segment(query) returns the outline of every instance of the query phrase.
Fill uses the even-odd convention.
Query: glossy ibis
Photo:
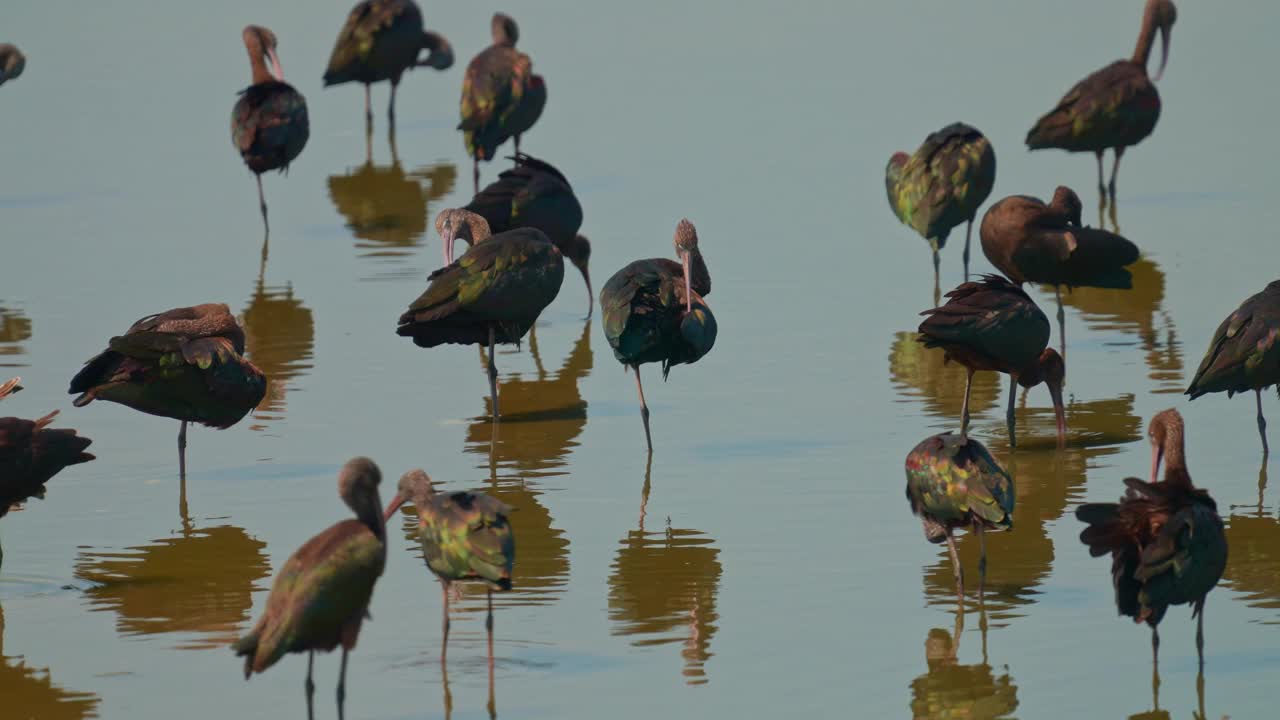
[[[277,42],[275,34],[267,28],[250,25],[243,30],[242,37],[250,58],[253,84],[241,92],[231,114],[231,130],[233,143],[248,168],[255,174],[264,224],[267,225],[267,208],[262,187],[261,174],[270,170],[285,171],[306,145],[309,135],[309,123],[305,98],[290,85],[286,83],[276,50]],[[274,75],[267,69],[266,60],[270,60]]]
[[[325,87],[350,82],[359,82],[365,86],[366,114],[366,133],[372,132],[370,89],[372,83],[390,80],[391,92],[388,108],[389,129],[394,133],[396,92],[403,73],[420,65],[444,71],[453,65],[454,60],[452,47],[443,35],[425,30],[421,10],[413,0],[364,0],[354,6],[338,36],[323,78]],[[430,53],[425,59],[419,60],[420,52],[425,49]]]
[[[1011,528],[1015,499],[1014,481],[979,441],[948,432],[926,438],[910,451],[905,462],[907,483],[906,494],[913,514],[921,518],[926,538],[931,543],[947,543],[954,569],[957,595],[963,597],[963,573],[953,535],[956,529],[971,528],[978,538],[980,549],[980,588],[985,585],[986,559],[984,532],[988,530],[1005,530]]]
[[[1114,209],[1116,193],[1116,177],[1120,160],[1127,147],[1138,144],[1153,131],[1161,110],[1159,94],[1146,69],[1157,30],[1161,33],[1162,45],[1161,65],[1154,79],[1159,80],[1167,62],[1171,30],[1176,18],[1176,9],[1171,0],[1147,0],[1141,30],[1131,59],[1117,61],[1091,74],[1071,88],[1054,109],[1039,119],[1025,139],[1029,149],[1059,148],[1071,152],[1093,152],[1097,158],[1099,191],[1102,205],[1106,206],[1108,189],[1103,183],[1103,154],[1108,148],[1114,151],[1114,164],[1109,189],[1111,203]]]
[[[259,369],[244,358],[245,334],[225,304],[205,304],[174,309],[138,320],[121,336],[112,337],[106,350],[91,359],[72,380],[68,392],[79,395],[72,404],[80,408],[95,400],[115,402],[148,414],[181,420],[178,442],[181,477],[185,477],[185,454],[187,422],[196,422],[222,430],[235,425],[266,396],[266,379]]]
[[[1066,426],[1062,400],[1062,386],[1065,375],[1065,364],[1058,352],[1047,346],[1050,335],[1050,323],[1045,315],[1022,289],[1005,279],[995,275],[985,275],[978,281],[966,282],[946,294],[947,304],[920,313],[927,316],[918,328],[920,341],[927,347],[941,347],[948,358],[966,367],[968,376],[962,412],[961,437],[966,436],[969,419],[968,399],[974,371],[991,370],[1010,374],[1010,385],[1007,424],[1011,448],[1016,446],[1014,404],[1016,385],[1031,388],[1043,382],[1048,386],[1054,407],[1059,444],[1065,441]]]
[[[1060,341],[1065,355],[1065,317],[1061,296],[1061,287],[1092,287],[1116,289],[1132,289],[1132,275],[1124,268],[1139,259],[1138,247],[1126,239],[1103,229],[1081,226],[1081,201],[1071,188],[1059,185],[1049,205],[1026,195],[1014,195],[1002,199],[990,207],[984,215],[980,229],[982,248],[988,260],[1010,280],[1019,285],[1028,282],[1054,285],[1057,303]]]
[[[886,169],[886,186],[890,207],[901,222],[911,227],[928,241],[932,250],[935,273],[935,292],[938,285],[939,251],[945,244],[951,230],[962,223],[967,223],[966,238],[963,259],[966,281],[968,277],[970,239],[972,227],[978,209],[992,191],[996,172],[996,159],[990,143],[980,131],[962,123],[954,123],[928,136],[912,156],[899,151],[892,156]]]
[[[26,60],[25,56],[16,46],[6,43],[0,43],[0,86],[9,80],[15,79],[21,75],[25,67]]]
[[[514,509],[486,494],[464,491],[436,493],[428,475],[420,469],[405,473],[399,482],[397,494],[385,512],[388,521],[404,502],[412,502],[418,515],[418,534],[427,566],[441,582],[443,606],[441,662],[445,661],[450,624],[448,608],[453,583],[477,582],[485,585],[487,597],[486,629],[488,636],[488,661],[491,672],[493,667],[493,624],[492,591],[509,591],[512,587],[511,573],[515,557],[515,538],[507,517]]]
[[[1200,665],[1203,670],[1203,613],[1207,594],[1217,583],[1226,568],[1228,549],[1223,523],[1208,492],[1193,485],[1185,460],[1184,423],[1177,410],[1170,409],[1157,414],[1150,422],[1148,433],[1152,448],[1150,483],[1133,478],[1125,478],[1126,493],[1119,503],[1087,503],[1076,509],[1076,517],[1089,525],[1079,536],[1094,557],[1110,554],[1118,613],[1148,624],[1152,630],[1153,663],[1158,667],[1158,625],[1171,605],[1191,604],[1197,623],[1196,642]],[[1166,465],[1163,479],[1156,481],[1161,462]]]
[[[673,241],[679,263],[663,257],[634,261],[611,276],[600,293],[605,334],[618,361],[631,368],[635,376],[647,446],[652,451],[649,416],[640,378],[640,365],[661,361],[664,381],[673,365],[695,363],[712,349],[717,335],[716,320],[703,298],[712,290],[710,276],[699,247],[696,229],[688,219],[682,219],[677,226]]]
[[[426,290],[399,319],[397,334],[412,338],[417,346],[428,348],[443,344],[488,344],[488,371],[494,418],[500,417],[497,390],[495,344],[517,343],[529,331],[544,308],[554,300],[562,284],[564,268],[561,254],[542,231],[532,228],[519,228],[492,235],[484,218],[467,210],[447,209],[437,215],[436,228],[446,247],[461,237],[473,246],[453,263],[432,273]]]
[[[497,149],[509,138],[514,138],[516,153],[520,153],[520,136],[531,128],[540,116],[547,100],[547,90],[542,76],[533,73],[530,57],[516,49],[519,33],[517,23],[504,13],[495,13],[491,20],[492,44],[472,59],[465,73],[461,99],[461,121],[457,128],[463,131],[466,147],[474,162],[473,171],[474,192],[479,192],[479,161],[494,159]]]
[[[310,539],[289,557],[276,576],[264,613],[252,631],[233,645],[236,655],[244,657],[244,677],[265,671],[288,653],[308,652],[308,670],[305,685],[309,717],[314,689],[311,675],[315,651],[330,652],[341,643],[342,655],[337,697],[340,718],[345,697],[345,677],[348,653],[355,645],[376,583],[384,569],[386,557],[386,531],[378,487],[382,477],[378,466],[369,458],[357,457],[344,464],[338,480],[339,495],[357,517],[338,522]]]
[[[1208,393],[1227,391],[1229,398],[1236,393],[1254,391],[1257,403],[1257,422],[1265,455],[1270,454],[1266,434],[1266,423],[1262,410],[1262,390],[1269,386],[1280,384],[1280,280],[1269,283],[1264,290],[1248,298],[1220,324],[1190,385],[1185,392],[1192,399]]]
[[[542,231],[561,252],[582,274],[588,291],[590,316],[594,300],[588,269],[591,245],[587,238],[577,233],[583,221],[583,211],[566,177],[551,164],[526,154],[519,153],[512,158],[516,166],[499,174],[499,178],[479,192],[464,209],[484,217],[493,232],[498,233],[522,227],[532,227]],[[453,261],[453,247],[450,243],[444,247],[445,265]]]

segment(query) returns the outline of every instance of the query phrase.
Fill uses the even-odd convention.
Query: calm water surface
[[[525,345],[499,353],[505,421],[491,425],[483,362],[473,346],[421,351],[393,333],[396,318],[438,264],[440,241],[427,231],[437,210],[467,202],[470,167],[454,125],[463,66],[487,41],[488,6],[428,3],[428,25],[449,35],[460,61],[449,73],[415,72],[402,85],[397,143],[385,136],[386,86],[375,89],[376,135],[366,149],[359,87],[321,90],[320,75],[349,0],[180,4],[148,0],[76,6],[21,0],[6,7],[4,33],[30,56],[26,74],[0,91],[6,138],[0,150],[4,250],[0,276],[0,375],[22,374],[27,389],[2,409],[27,418],[64,408],[60,422],[93,438],[98,460],[57,477],[46,497],[0,520],[0,695],[5,717],[193,718],[303,716],[303,659],[294,656],[246,684],[227,645],[261,611],[272,574],[301,542],[347,513],[335,495],[335,471],[352,454],[372,455],[392,477],[420,465],[450,488],[482,488],[517,507],[517,591],[498,598],[495,686],[486,677],[482,594],[456,604],[447,676],[438,661],[440,596],[402,519],[350,668],[348,717],[563,718],[739,717],[1191,717],[1271,718],[1271,689],[1280,667],[1280,525],[1248,398],[1179,396],[1219,320],[1276,276],[1273,124],[1280,101],[1270,77],[1279,12],[1272,3],[1182,4],[1156,134],[1127,155],[1120,175],[1120,228],[1144,249],[1132,292],[1080,290],[1067,297],[1069,446],[1055,450],[1048,394],[1039,387],[1018,403],[1019,450],[1004,441],[1005,383],[979,374],[974,391],[975,433],[1017,477],[1016,531],[992,537],[985,618],[973,594],[958,618],[946,553],[926,543],[903,497],[903,456],[921,437],[957,425],[964,373],[911,340],[934,289],[927,248],[885,208],[882,174],[888,156],[954,119],[976,124],[993,140],[1000,165],[994,197],[1074,185],[1093,210],[1093,158],[1023,151],[1023,133],[1079,77],[1131,51],[1141,10],[1139,0],[1044,3],[514,3],[525,47],[547,79],[551,100],[526,149],[562,167],[583,199],[597,287],[625,261],[668,254],[676,220],[694,219],[716,284],[710,300],[722,330],[714,353],[663,382],[646,368],[657,452],[647,460],[632,384],[612,357],[574,272]],[[1232,561],[1207,605],[1204,693],[1197,692],[1193,622],[1182,607],[1164,620],[1160,696],[1152,697],[1149,632],[1115,617],[1106,561],[1091,559],[1077,540],[1076,504],[1118,497],[1123,478],[1146,470],[1145,420],[1170,405],[1187,417],[1191,468],[1227,515]],[[72,411],[65,384],[82,362],[142,314],[205,301],[227,301],[245,323],[250,357],[272,378],[267,400],[228,432],[192,431],[186,488],[176,478],[175,423],[104,404]],[[312,140],[289,174],[265,178],[274,233],[264,242],[253,180],[229,144],[228,111],[250,75],[238,31],[250,21],[275,29],[286,74],[310,102]],[[317,717],[332,717],[336,655],[317,661]],[[959,246],[943,251],[943,289],[962,280]],[[960,555],[975,574],[977,544],[965,537]]]

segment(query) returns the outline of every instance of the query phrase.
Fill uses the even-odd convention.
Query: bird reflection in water
[[[123,636],[181,633],[189,635],[176,645],[181,649],[221,649],[235,641],[251,616],[252,594],[271,571],[263,542],[247,535],[242,528],[226,525],[197,529],[187,514],[184,496],[180,533],[145,545],[116,551],[90,550],[81,552],[75,566],[75,577],[96,584],[85,592],[90,611],[114,611],[118,614],[117,629]]]
[[[1174,716],[1166,710],[1161,709],[1159,699],[1159,691],[1160,683],[1157,675],[1152,686],[1152,709],[1147,711],[1128,716],[1128,720],[1170,720]],[[1192,712],[1192,720],[1208,720],[1205,708],[1205,679],[1202,671],[1197,674],[1196,686],[1198,710]],[[1229,720],[1229,717],[1224,715],[1221,720]]]
[[[32,334],[32,322],[24,314],[20,308],[16,308],[0,306],[0,367],[25,367],[26,363],[22,362],[21,356],[27,354],[21,342],[31,339]]]
[[[346,227],[355,235],[355,245],[361,256],[391,269],[366,279],[419,278],[425,274],[419,269],[398,267],[419,248],[426,233],[430,210],[428,205],[452,193],[456,179],[456,165],[444,161],[406,173],[401,166],[393,136],[391,142],[392,165],[388,166],[374,166],[370,147],[363,165],[344,174],[335,174],[328,178],[329,195],[336,209],[346,219]]]
[[[256,422],[250,429],[263,430],[267,422],[283,419],[286,408],[286,394],[294,379],[307,373],[312,368],[315,328],[313,313],[294,294],[292,284],[267,286],[265,279],[269,248],[264,238],[258,276],[253,294],[239,318],[245,333],[246,356],[267,376],[268,387],[266,395],[252,414]]]
[[[1006,665],[1003,673],[997,677],[988,663],[986,625],[982,623],[982,662],[966,666],[959,663],[958,656],[963,629],[963,616],[958,614],[954,639],[947,630],[939,628],[931,629],[925,642],[926,660],[928,671],[911,681],[911,716],[917,720],[951,718],[991,719],[1008,717],[1018,708],[1017,691]]]
[[[43,720],[70,720],[98,716],[98,706],[102,700],[95,694],[68,690],[54,684],[49,668],[30,667],[24,655],[6,655],[4,646],[5,614],[0,606],[0,689],[5,717],[22,718],[39,718]]]
[[[1265,611],[1268,615],[1260,622],[1271,625],[1280,625],[1280,521],[1272,510],[1264,507],[1260,493],[1257,509],[1237,512],[1236,507],[1226,521],[1225,530],[1230,551],[1230,558],[1222,581],[1224,585],[1241,594],[1243,601],[1250,607]],[[1265,464],[1263,480],[1265,483]]]
[[[696,530],[673,528],[669,517],[662,531],[645,531],[645,514],[651,482],[651,454],[646,469],[639,527],[622,540],[609,577],[609,619],[616,624],[613,635],[633,636],[632,644],[640,648],[681,642],[682,674],[689,686],[708,683],[704,664],[713,656],[709,649],[712,638],[718,629],[716,603],[722,569],[713,539]]]
[[[988,448],[1015,480],[1016,496],[1013,532],[986,533],[987,556],[999,560],[988,564],[984,600],[992,620],[998,628],[1026,614],[1026,608],[1036,602],[1040,586],[1050,574],[1056,551],[1047,526],[1063,517],[1067,509],[1083,498],[1087,472],[1104,470],[1123,445],[1142,440],[1142,421],[1134,412],[1135,396],[1128,394],[1114,398],[1069,402],[1065,408],[1072,439],[1068,446],[1058,450],[1055,439],[1056,421],[1051,408],[1020,409],[1019,426],[1028,429],[1028,439],[1020,443],[1016,452],[1011,451],[1006,437],[998,431],[991,434]],[[953,606],[956,601],[953,573],[945,548],[933,564],[924,569],[925,602],[937,606]],[[956,540],[961,563],[967,574],[977,572],[979,549],[976,540],[967,535]]]
[[[1152,392],[1164,394],[1182,394],[1186,384],[1183,374],[1182,344],[1171,316],[1163,306],[1165,295],[1165,275],[1150,257],[1145,256],[1126,268],[1132,273],[1132,290],[1112,290],[1093,288],[1076,288],[1062,295],[1063,304],[1077,309],[1090,330],[1098,332],[1117,332],[1134,335],[1143,352],[1149,378],[1156,384]]]
[[[896,332],[889,356],[891,379],[903,402],[921,400],[928,415],[946,420],[949,426],[961,413],[967,372],[959,363],[945,363],[945,352],[938,348],[927,348],[916,340],[918,332]],[[976,416],[996,408],[1001,391],[1000,375],[991,373],[978,373],[974,375],[970,399],[970,414]]]

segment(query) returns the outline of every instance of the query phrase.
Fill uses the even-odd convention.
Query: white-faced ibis
[[[437,215],[436,228],[447,248],[459,237],[473,246],[453,263],[432,273],[426,290],[399,319],[397,334],[412,338],[417,346],[428,348],[443,344],[488,344],[488,371],[494,417],[499,417],[495,344],[518,343],[535,323],[542,310],[556,298],[563,280],[564,267],[561,253],[539,229],[525,227],[491,235],[488,223],[479,215],[462,209],[447,209]]]
[[[710,276],[699,247],[696,229],[688,219],[682,219],[676,229],[673,240],[678,263],[663,257],[634,261],[615,273],[604,286],[600,295],[605,333],[616,358],[635,373],[647,446],[652,451],[648,408],[645,400],[640,377],[640,365],[661,361],[664,381],[673,365],[695,363],[712,349],[718,332],[715,318],[703,299],[711,290]]]
[[[1061,287],[1091,287],[1115,289],[1132,289],[1132,275],[1124,267],[1138,261],[1139,251],[1133,242],[1103,229],[1081,226],[1081,200],[1070,188],[1060,185],[1047,205],[1037,198],[1023,195],[1009,196],[992,205],[984,215],[980,229],[982,249],[988,260],[1010,280],[1019,285],[1029,282],[1054,285],[1057,302],[1060,342],[1065,351],[1065,317],[1061,296]]]
[[[403,73],[420,65],[444,71],[453,65],[453,49],[445,37],[435,32],[425,31],[421,10],[413,0],[365,0],[356,4],[339,34],[323,77],[325,87],[350,82],[361,82],[365,88],[367,132],[372,130],[370,87],[374,82],[391,81],[391,90],[388,112],[389,127],[394,133],[396,92]],[[429,54],[425,59],[419,60],[420,52],[425,49]]]
[[[587,287],[590,309],[594,301],[588,269],[591,247],[589,240],[578,233],[583,220],[583,210],[566,177],[551,164],[528,155],[518,153],[513,159],[516,166],[499,174],[499,179],[481,190],[464,209],[483,216],[494,233],[522,227],[532,227],[541,230],[561,252],[582,274]],[[449,244],[444,247],[445,265],[452,263],[453,246]]]
[[[1152,447],[1150,483],[1132,477],[1125,480],[1126,493],[1119,503],[1088,503],[1076,509],[1076,517],[1089,525],[1079,536],[1094,557],[1112,555],[1112,574],[1118,612],[1139,623],[1146,622],[1152,629],[1153,662],[1158,666],[1158,625],[1171,605],[1191,604],[1197,623],[1196,642],[1200,665],[1203,670],[1203,613],[1207,594],[1217,584],[1226,567],[1228,548],[1223,523],[1208,492],[1193,485],[1186,465],[1183,421],[1177,410],[1169,409],[1154,416],[1147,430]],[[1163,480],[1156,481],[1161,461],[1166,465]]]
[[[242,91],[231,114],[231,130],[233,143],[248,168],[256,175],[263,222],[267,225],[267,210],[261,180],[262,173],[272,170],[284,172],[304,148],[309,136],[309,123],[305,98],[290,85],[286,83],[276,50],[277,44],[276,36],[267,28],[250,25],[242,31],[243,40],[249,55],[252,71],[252,85]],[[274,75],[267,69],[266,60],[271,62]]]
[[[1220,324],[1190,385],[1185,392],[1192,400],[1204,394],[1226,391],[1228,396],[1249,391],[1255,392],[1257,403],[1257,422],[1265,455],[1270,453],[1266,435],[1266,423],[1262,410],[1262,390],[1271,385],[1280,385],[1280,280],[1272,282],[1262,291],[1248,298]]]
[[[305,686],[310,718],[313,691],[312,670],[315,651],[330,652],[341,643],[342,655],[337,697],[340,718],[345,697],[345,677],[348,653],[355,645],[376,583],[384,569],[386,557],[386,529],[378,488],[382,476],[377,465],[366,457],[357,457],[344,464],[338,480],[339,495],[357,517],[338,522],[310,539],[289,557],[276,576],[263,615],[252,631],[233,645],[236,655],[245,657],[244,672],[247,680],[253,672],[262,673],[288,653],[308,652],[308,668]]]
[[[457,127],[464,132],[464,139],[468,152],[474,159],[473,177],[475,193],[479,190],[479,161],[494,159],[497,149],[509,138],[513,138],[517,155],[520,150],[520,136],[531,128],[540,116],[547,100],[547,90],[542,76],[533,73],[530,56],[516,50],[519,33],[515,20],[502,13],[496,13],[491,20],[492,44],[473,58],[465,73],[461,101],[461,121]]]
[[[26,60],[25,56],[16,46],[6,43],[0,43],[0,86],[9,80],[15,79],[21,75],[25,67]]]
[[[985,275],[978,281],[964,283],[948,293],[946,304],[920,313],[928,317],[919,325],[920,341],[927,347],[941,347],[949,361],[955,361],[966,367],[968,375],[962,413],[961,437],[966,435],[969,422],[968,398],[974,371],[991,370],[1010,374],[1010,385],[1007,424],[1011,448],[1016,445],[1014,403],[1016,384],[1028,389],[1044,382],[1048,387],[1054,407],[1059,443],[1065,442],[1066,425],[1062,399],[1062,386],[1065,375],[1065,364],[1059,353],[1047,345],[1051,330],[1047,317],[1021,288],[996,275]]]
[[[492,591],[509,591],[512,587],[511,575],[515,557],[515,538],[507,517],[514,509],[486,494],[464,491],[436,493],[428,475],[419,469],[405,473],[399,482],[397,494],[385,512],[388,522],[404,502],[412,502],[418,515],[418,536],[427,566],[442,584],[443,609],[441,661],[445,660],[450,624],[448,611],[452,584],[472,582],[484,584],[487,596],[486,630],[488,635],[488,659],[491,670],[493,665],[493,626]]]
[[[261,402],[266,392],[266,379],[259,369],[244,358],[245,334],[225,304],[207,304],[171,310],[139,319],[121,336],[112,337],[106,350],[88,361],[71,382],[69,392],[80,395],[72,403],[80,408],[95,400],[113,401],[141,412],[182,421],[178,441],[181,476],[185,477],[185,454],[187,422],[196,422],[219,429],[230,428]]]
[[[1109,188],[1111,203],[1114,209],[1116,190],[1116,177],[1120,160],[1127,147],[1138,144],[1153,131],[1161,110],[1159,94],[1146,68],[1158,29],[1162,38],[1162,58],[1155,80],[1159,80],[1167,62],[1171,30],[1176,18],[1176,9],[1171,0],[1147,0],[1140,33],[1131,59],[1117,61],[1091,74],[1071,88],[1054,109],[1039,119],[1025,139],[1029,149],[1059,148],[1072,152],[1093,152],[1097,158],[1099,191],[1102,205],[1106,204],[1108,188],[1104,186],[1103,156],[1106,149],[1113,149],[1115,158]]]
[[[933,253],[936,288],[939,263],[939,250],[944,247],[951,230],[962,223],[967,223],[963,260],[966,281],[968,277],[970,235],[977,210],[990,194],[996,175],[996,159],[990,143],[980,131],[962,123],[954,123],[928,136],[912,156],[899,151],[892,156],[886,169],[886,187],[890,206],[901,222],[911,227],[928,241]]]
[[[963,597],[963,575],[953,535],[955,529],[972,528],[980,543],[980,589],[985,583],[986,561],[984,531],[1011,529],[1015,498],[1014,481],[978,440],[949,432],[926,438],[911,450],[905,461],[907,483],[906,494],[913,514],[921,518],[926,538],[931,543],[947,543],[954,569],[957,595]]]

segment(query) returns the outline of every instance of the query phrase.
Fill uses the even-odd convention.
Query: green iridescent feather
[[[461,120],[457,128],[464,131],[464,140],[469,154],[478,159],[493,159],[497,148],[508,139],[529,129],[540,114],[546,99],[545,84],[533,72],[530,58],[513,47],[494,44],[476,56],[469,65],[465,74],[460,106]]]
[[[695,287],[691,312],[686,312],[682,268],[678,263],[664,259],[633,261],[613,275],[602,289],[600,297],[605,333],[617,359],[628,366],[661,361],[665,378],[672,366],[696,362],[713,348],[717,334],[716,319]]]
[[[939,247],[943,247],[952,228],[972,219],[992,190],[996,171],[995,155],[990,143],[980,131],[962,123],[955,123],[928,136],[923,144],[903,163],[899,155],[891,159],[886,171],[886,187],[889,204],[899,220]]]
[[[452,49],[447,40],[436,33],[424,31],[424,23],[420,8],[411,0],[365,0],[353,8],[337,38],[323,79],[326,86],[350,82],[372,83],[387,80],[398,83],[404,71],[422,63],[443,71],[453,63]],[[418,57],[423,48],[432,51],[427,59],[419,62]]]
[[[1263,291],[1248,298],[1227,318],[1221,323],[1210,342],[1209,347],[1186,393],[1193,399],[1203,394],[1226,391],[1230,394],[1264,388],[1280,382],[1280,280],[1270,283]]]
[[[492,589],[507,590],[511,588],[511,575],[515,557],[515,538],[507,517],[514,509],[487,495],[463,491],[433,495],[425,507],[419,507],[419,537],[427,564],[434,574],[446,581],[482,581]]]
[[[978,520],[988,529],[1011,529],[1015,500],[1014,482],[979,441],[950,433],[927,437],[911,450],[905,461],[906,495],[913,513],[922,518],[927,539],[938,544],[945,540],[950,528],[965,527]]]

